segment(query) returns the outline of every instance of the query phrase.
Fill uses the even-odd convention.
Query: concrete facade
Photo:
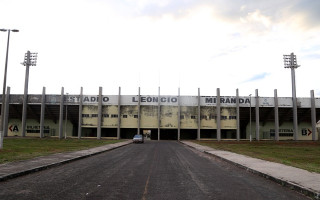
[[[10,95],[5,117],[7,121],[5,133],[9,136],[23,136],[22,119],[23,115],[27,116],[25,136],[56,136],[62,138],[66,133],[68,137],[94,137],[98,139],[106,137],[111,138],[130,138],[135,134],[150,134],[151,139],[211,139],[215,140],[228,139],[238,140],[243,139],[249,139],[251,134],[253,139],[258,140],[319,140],[319,132],[316,124],[320,118],[320,98],[315,98],[312,90],[309,98],[297,98],[298,122],[295,136],[293,120],[293,105],[291,97],[278,97],[275,89],[275,97],[259,97],[257,89],[255,96],[239,96],[239,90],[236,91],[236,96],[220,96],[220,89],[217,89],[217,96],[201,96],[198,89],[198,96],[176,96],[160,95],[160,87],[158,95],[140,95],[140,87],[138,95],[121,95],[119,90],[119,95],[103,95],[101,86],[97,95],[84,95],[82,88],[79,95],[65,95],[63,87],[60,95],[46,95],[44,87],[41,95],[28,95],[28,105],[26,111],[22,110],[23,95]]]

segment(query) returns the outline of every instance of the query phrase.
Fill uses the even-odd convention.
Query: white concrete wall
[[[297,140],[312,140],[312,128],[311,123],[300,123],[298,126],[298,133]],[[293,140],[293,136],[280,136],[283,134],[292,133],[293,135],[293,124],[289,122],[284,122],[283,124],[279,126],[279,140]],[[260,125],[260,129],[259,133],[260,137],[261,140],[266,139],[274,139],[274,137],[268,137],[272,131],[272,129],[274,130],[275,129],[274,124],[273,122],[269,122],[264,125],[265,126]],[[251,126],[252,134],[252,138],[255,139],[256,137],[255,122],[252,122],[252,128]],[[250,130],[249,123],[246,128],[246,136],[248,140],[250,136]],[[316,140],[318,140],[318,137],[319,133],[316,133]]]
[[[26,136],[29,136],[40,137],[40,123],[36,120],[32,119],[30,119],[26,121]],[[21,136],[22,130],[22,124],[21,119],[9,119],[8,130],[8,136]],[[51,120],[45,120],[44,123],[44,136],[58,136],[59,134],[59,122],[55,123]],[[67,135],[68,137],[72,136],[73,129],[73,125],[69,120],[67,123]],[[65,126],[65,120],[63,123],[63,134],[64,136]]]

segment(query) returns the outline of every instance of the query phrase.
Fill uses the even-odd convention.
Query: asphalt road
[[[143,144],[135,144],[129,145],[104,153],[49,169],[13,179],[4,182],[0,182],[0,199],[89,199],[157,199],[161,200],[170,199],[198,199],[202,200],[209,199],[293,199],[308,199],[304,196],[268,180],[202,153],[198,152],[175,141],[147,141]]]

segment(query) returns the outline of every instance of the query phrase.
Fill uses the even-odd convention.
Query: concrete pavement
[[[226,151],[217,150],[188,141],[180,141],[184,144],[197,150],[214,156],[252,172],[276,182],[280,184],[291,188],[315,199],[320,199],[320,174],[310,172],[297,168],[250,157]],[[0,166],[0,181],[4,181],[8,179],[20,176],[52,167],[97,154],[117,148],[132,143],[132,140],[102,146],[85,150],[64,153],[60,153],[47,156],[43,156],[28,160],[2,164]]]
[[[187,141],[181,141],[182,143],[195,149],[202,152],[212,155],[230,163],[234,164],[247,170],[274,181],[284,186],[286,186],[297,191],[315,199],[320,199],[320,174],[311,172],[301,169],[277,163],[271,162],[242,155],[226,151],[216,150],[212,148],[205,146],[199,145],[195,143]]]
[[[47,156],[43,156],[28,160],[22,161],[13,162],[2,164],[0,164],[0,181],[4,181],[8,179],[20,176],[34,172],[42,170],[55,166],[70,162],[76,160],[84,158],[101,153],[107,151],[132,143],[132,139],[127,141],[121,142],[102,146],[89,149],[71,152],[54,154]]]
[[[0,199],[12,200],[37,199],[80,199],[137,200],[147,199],[158,200],[170,199],[181,200],[196,200],[229,199],[246,200],[250,199],[259,200],[295,200],[310,199],[305,196],[289,189],[278,185],[271,181],[267,181],[260,177],[241,169],[226,162],[221,162],[176,141],[147,141],[143,144],[132,144],[100,154],[65,164],[22,177],[6,181],[0,182]]]

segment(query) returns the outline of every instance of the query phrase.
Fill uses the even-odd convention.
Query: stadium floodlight
[[[4,122],[5,98],[6,88],[7,70],[8,60],[9,46],[10,36],[10,32],[19,32],[19,30],[15,29],[9,30],[11,29],[0,29],[1,32],[8,32],[7,46],[6,55],[5,69],[4,73],[3,88],[2,98],[1,113],[0,131],[0,149],[4,148],[3,147],[4,127]]]
[[[294,69],[300,67],[298,64],[297,66],[297,62],[296,55],[295,56],[292,52],[290,55],[285,55],[283,56],[284,60],[284,66],[285,68],[289,68],[293,69],[292,68]]]
[[[24,62],[20,63],[25,66],[26,66],[25,84],[24,92],[23,107],[22,125],[22,137],[26,136],[25,135],[26,127],[27,107],[27,101],[28,87],[29,71],[29,67],[32,66],[36,66],[37,60],[37,54],[39,53],[32,53],[29,51],[28,50],[25,54]]]
[[[37,62],[37,59],[38,53],[32,53],[29,51],[26,53],[25,54],[24,62],[22,63],[21,64],[25,66],[36,66]]]
[[[293,134],[294,140],[297,140],[298,128],[297,111],[297,107],[296,90],[295,73],[295,69],[299,67],[300,67],[297,63],[297,59],[295,54],[294,56],[294,53],[289,54],[291,55],[283,55],[284,61],[284,68],[290,68],[291,70],[292,87],[292,91],[293,109],[293,122],[294,132]]]

